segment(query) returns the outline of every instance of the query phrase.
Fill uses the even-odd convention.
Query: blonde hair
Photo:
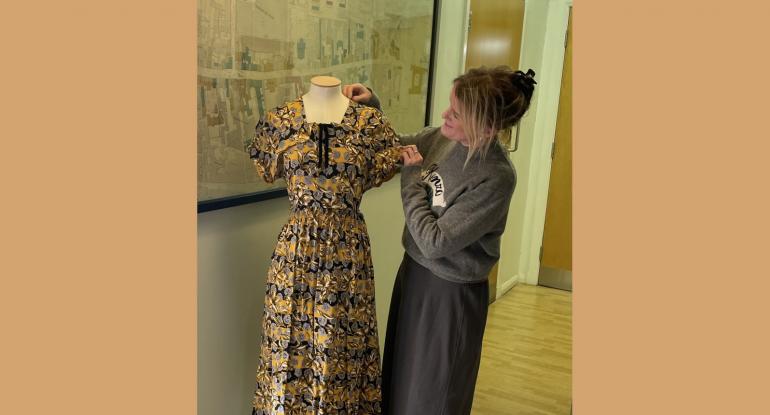
[[[491,69],[483,67],[471,69],[454,80],[454,91],[460,107],[458,112],[468,143],[469,150],[466,163],[478,152],[484,159],[490,147],[497,139],[500,132],[517,124],[528,109],[534,90],[535,81],[534,77],[535,73],[530,69],[525,73],[521,71],[514,71],[508,66],[499,66]]]

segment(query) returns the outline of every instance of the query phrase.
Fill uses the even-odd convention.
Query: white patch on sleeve
[[[432,206],[446,207],[446,202],[444,196],[446,190],[444,184],[443,178],[436,172],[434,171],[427,176],[423,181],[429,185],[432,190]]]

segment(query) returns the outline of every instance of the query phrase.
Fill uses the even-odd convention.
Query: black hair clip
[[[537,83],[534,79],[535,73],[532,69],[528,69],[528,70],[525,75],[535,84]]]
[[[532,69],[528,69],[526,73],[519,70],[515,71],[514,78],[521,89],[527,97],[527,98],[531,98],[534,91],[535,86],[537,83],[534,78],[535,77],[535,73]]]
[[[525,73],[521,71],[516,71],[516,75],[521,79],[533,85],[537,84],[537,83],[534,78],[536,74],[532,69],[528,69],[526,73]]]

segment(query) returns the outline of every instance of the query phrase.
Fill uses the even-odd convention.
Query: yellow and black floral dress
[[[259,174],[269,183],[278,177],[285,178],[291,206],[288,222],[281,230],[267,275],[260,361],[257,372],[253,414],[342,414],[351,415],[380,414],[381,376],[372,261],[367,230],[359,205],[364,192],[387,181],[395,174],[399,158],[398,139],[388,122],[378,110],[351,101],[341,123],[319,124],[306,122],[302,99],[297,99],[271,111],[258,122],[255,136],[247,148]]]

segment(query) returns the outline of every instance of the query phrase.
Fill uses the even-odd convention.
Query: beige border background
[[[575,2],[574,23],[575,244],[574,345],[575,414],[750,414],[767,412],[768,287],[766,266],[768,225],[766,100],[769,95],[767,50],[769,8],[765,2],[667,1],[626,2],[606,1]],[[147,414],[195,414],[195,2],[75,2],[15,3],[4,8],[0,22],[3,58],[2,211],[0,314],[3,393],[0,413]]]
[[[767,328],[769,284],[764,260],[768,255],[768,134],[765,128],[768,90],[767,19],[770,13],[767,2],[667,1],[574,1],[574,276],[574,413],[578,415],[611,414],[749,414],[770,413],[766,390],[770,347]]]
[[[195,246],[196,202],[195,1],[126,1],[13,2],[4,5],[0,25],[3,121],[2,144],[2,247],[0,302],[2,396],[0,414],[195,414]]]

